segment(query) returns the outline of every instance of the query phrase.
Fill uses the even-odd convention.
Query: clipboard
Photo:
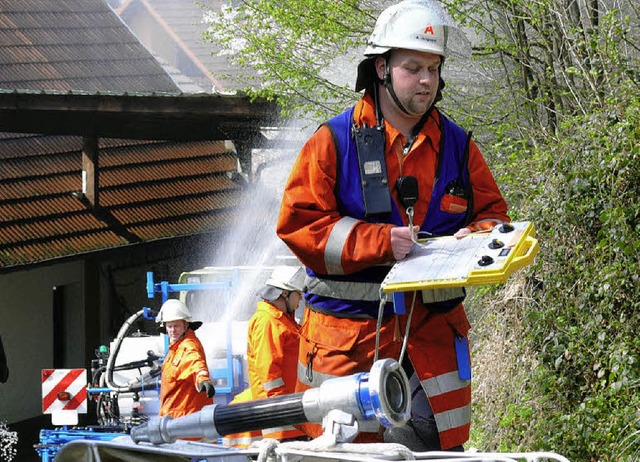
[[[532,223],[524,221],[500,225],[489,232],[473,233],[461,239],[457,239],[452,236],[447,236],[421,240],[406,258],[395,263],[381,285],[383,292],[387,293],[480,285],[498,284],[506,282],[513,272],[532,263],[539,252],[539,245],[535,235],[535,229]]]

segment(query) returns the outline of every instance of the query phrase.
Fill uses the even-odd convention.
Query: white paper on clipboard
[[[404,259],[395,263],[382,284],[383,292],[391,292],[498,283],[504,282],[514,270],[531,263],[539,250],[538,243],[534,237],[535,231],[532,224],[528,222],[514,222],[511,229],[507,231],[499,227],[487,233],[474,233],[462,239],[457,239],[451,236],[429,239],[415,245],[410,254]],[[491,263],[481,260],[488,257]],[[503,245],[495,247],[496,242]]]

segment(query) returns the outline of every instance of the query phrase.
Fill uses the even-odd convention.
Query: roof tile
[[[0,194],[0,266],[20,265],[137,242],[214,231],[229,222],[232,212],[241,202],[242,187],[226,174],[236,170],[236,160],[223,141],[206,141],[185,142],[118,140],[104,139],[99,142],[99,207],[92,206],[80,192],[82,185],[82,141],[79,137],[19,135],[4,135],[0,140]]]
[[[93,205],[82,191],[85,175],[83,171],[82,138],[75,136],[61,136],[0,133],[0,268],[11,268],[146,241],[211,232],[230,223],[241,200],[242,184],[233,181],[231,173],[238,169],[235,155],[224,142],[205,141],[184,142],[98,139],[98,203]],[[163,93],[180,94],[180,90],[163,68],[103,0],[0,0],[0,89],[42,92],[140,94]]]
[[[54,2],[42,0],[0,0],[0,68],[0,88],[11,89],[57,90],[131,92],[137,91],[179,93],[179,89],[162,67],[103,0],[59,0]]]

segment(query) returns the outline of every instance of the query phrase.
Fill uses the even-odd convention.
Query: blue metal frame
[[[101,432],[99,428],[89,427],[85,429],[69,429],[65,426],[54,430],[45,429],[41,430],[39,436],[40,442],[35,448],[41,458],[42,462],[53,462],[55,457],[59,451],[66,443],[76,440],[93,440],[110,441],[116,438],[127,434],[124,432]]]
[[[155,284],[153,277],[153,272],[147,272],[147,294],[149,299],[153,299],[158,292],[163,296],[161,298],[163,303],[168,300],[169,294],[184,291],[196,291],[220,289],[224,289],[232,287],[232,281],[204,283],[180,283],[172,284],[167,281],[162,281]]]

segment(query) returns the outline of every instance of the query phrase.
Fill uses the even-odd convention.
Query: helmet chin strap
[[[409,113],[399,100],[394,90],[391,75],[390,68],[388,64],[388,59],[385,59],[385,67],[382,82],[396,105],[401,111],[410,116],[413,116],[414,114]],[[425,113],[429,113],[435,104],[442,99],[442,94],[441,92],[445,85],[444,81],[441,77],[442,67],[444,63],[444,57],[442,57],[439,67],[439,83],[436,97],[431,106]]]
[[[422,128],[431,114],[436,102],[442,97],[440,92],[444,85],[444,82],[440,79],[437,97],[428,109],[421,117],[417,124],[413,127],[412,132],[404,148],[405,154],[409,152],[419,133]],[[414,114],[409,113],[399,100],[393,88],[390,69],[386,58],[385,61],[385,67],[382,82],[395,103],[401,111],[410,116],[414,116]],[[377,98],[375,98],[376,113],[377,113],[379,104],[378,103]]]
[[[286,297],[283,297],[285,302],[285,306],[286,312],[287,314],[291,314],[295,312],[297,307],[291,307],[290,302],[290,298],[293,293],[296,293],[293,291],[289,291]]]
[[[399,100],[393,88],[393,84],[392,84],[390,68],[388,64],[388,60],[385,58],[385,66],[383,78],[382,82],[396,105],[401,111],[410,116],[412,116],[402,104]]]

